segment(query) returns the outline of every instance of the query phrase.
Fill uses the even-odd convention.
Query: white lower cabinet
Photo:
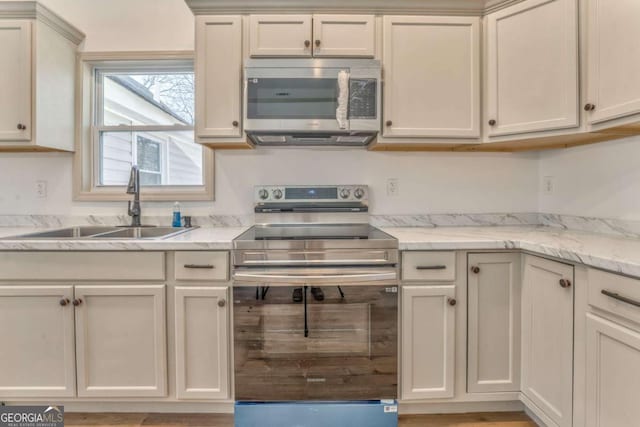
[[[634,427],[638,425],[640,417],[640,333],[602,318],[596,315],[587,314],[586,325],[586,412],[586,427]]]
[[[525,264],[523,280],[522,299],[522,390],[525,402],[534,413],[551,426],[572,427],[573,391],[573,294],[574,266],[527,255],[524,260]]]
[[[175,291],[176,387],[177,399],[217,399],[229,397],[228,333],[229,321],[228,287],[190,287],[178,286]]]
[[[90,397],[146,397],[165,396],[167,375],[166,348],[165,285],[116,285],[110,286],[88,285],[75,287],[77,375],[78,395]]]
[[[0,397],[72,397],[75,393],[74,315],[71,303],[73,297],[73,286],[36,286],[22,285],[0,287],[0,325],[2,325],[2,336],[0,344]]]
[[[442,286],[420,285],[418,286],[402,286],[402,319],[401,398],[405,400],[454,397],[455,333],[455,285]]]
[[[468,255],[468,329],[467,388],[469,393],[488,392],[516,392],[520,390],[520,343],[521,307],[521,269],[520,265],[521,255],[517,253],[479,253]]]

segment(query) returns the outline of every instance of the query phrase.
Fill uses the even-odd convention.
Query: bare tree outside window
[[[164,104],[172,111],[183,119],[188,124],[194,124],[194,77],[193,73],[185,73],[181,74],[154,74],[131,76],[151,92],[155,100]]]

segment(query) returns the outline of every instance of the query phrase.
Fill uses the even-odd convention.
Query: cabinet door
[[[487,16],[487,108],[486,117],[489,135],[493,136],[578,127],[578,56],[576,0],[529,0]]]
[[[78,387],[78,395],[82,397],[124,397],[165,396],[167,375],[166,358],[165,305],[165,285],[149,285],[131,286],[125,285],[103,286],[75,286],[76,322],[76,343]]]
[[[421,399],[454,397],[455,306],[455,286],[424,286],[402,286],[402,350],[401,379],[402,399]]]
[[[75,392],[74,317],[72,302],[73,296],[73,286],[2,286],[0,290],[0,323],[3,327],[0,349],[0,397],[14,398],[21,397],[72,397]]]
[[[588,26],[588,73],[587,77],[588,87],[587,102],[595,105],[595,109],[588,114],[589,123],[594,123],[640,113],[640,42],[640,24],[640,3],[636,0],[619,0],[613,1],[591,0],[587,2]]]
[[[485,254],[469,254],[468,259],[469,270],[468,277],[468,392],[504,392],[520,390],[520,354],[521,282],[520,253],[487,253]]]
[[[372,15],[313,15],[313,55],[317,57],[327,56],[338,57],[373,57],[375,53],[375,17]]]
[[[570,427],[572,423],[573,342],[573,266],[526,255],[522,296],[522,392],[536,406],[529,409],[542,411],[541,416],[546,416],[560,427]],[[570,286],[564,287],[560,284],[566,285],[569,280]]]
[[[241,137],[240,119],[241,115],[242,48],[241,16],[223,16],[219,17],[199,16],[196,20],[196,60],[195,71],[196,89],[195,93],[196,109],[196,136],[201,137]]]
[[[479,136],[480,86],[479,51],[479,19],[470,17],[425,17],[385,16],[383,32],[383,63],[385,76],[384,95],[384,117],[385,123],[383,135],[387,137],[452,137],[471,138]]]
[[[32,126],[31,117],[32,88],[31,83],[32,72],[31,65],[32,52],[31,43],[31,23],[27,21],[0,20],[0,57],[3,58],[0,63],[0,141],[31,141],[31,130]]]
[[[255,57],[283,56],[290,57],[310,57],[312,54],[312,15],[250,15],[249,38],[250,56]]]
[[[175,291],[176,359],[176,370],[177,398],[182,399],[223,399],[228,397],[228,373],[230,368],[228,364],[228,328],[227,287],[177,287]]]
[[[587,314],[586,369],[586,406],[587,410],[586,427],[636,427],[640,418],[640,407],[638,399],[640,395],[640,334],[624,327],[591,314]]]

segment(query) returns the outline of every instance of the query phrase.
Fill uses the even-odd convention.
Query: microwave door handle
[[[346,70],[340,70],[338,74],[338,87],[339,91],[337,103],[336,116],[336,121],[337,119],[339,129],[348,129],[348,113],[349,91],[349,85],[350,73]]]

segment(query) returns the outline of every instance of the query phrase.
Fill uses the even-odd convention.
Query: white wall
[[[270,150],[216,152],[216,202],[184,203],[185,211],[191,214],[250,214],[252,206],[252,187],[256,184],[335,184],[342,183],[367,184],[372,187],[372,212],[376,214],[406,214],[462,212],[531,212],[537,209],[537,154],[431,153],[384,153],[361,150],[337,150],[280,149]],[[0,161],[0,214],[53,214],[76,215],[95,214],[99,215],[122,214],[126,209],[125,203],[84,203],[72,201],[72,154],[1,154]],[[144,203],[143,210],[148,214],[171,214],[171,203]],[[386,195],[386,182],[387,178],[398,178],[400,195],[391,198]],[[37,199],[35,189],[37,180],[46,180],[48,184],[48,199]]]
[[[539,211],[551,213],[624,219],[629,220],[640,220],[640,137],[632,137],[623,140],[613,141],[558,151],[548,151],[540,154],[539,174],[541,182],[544,176],[553,176],[555,181],[554,194],[546,195],[540,185]]]

